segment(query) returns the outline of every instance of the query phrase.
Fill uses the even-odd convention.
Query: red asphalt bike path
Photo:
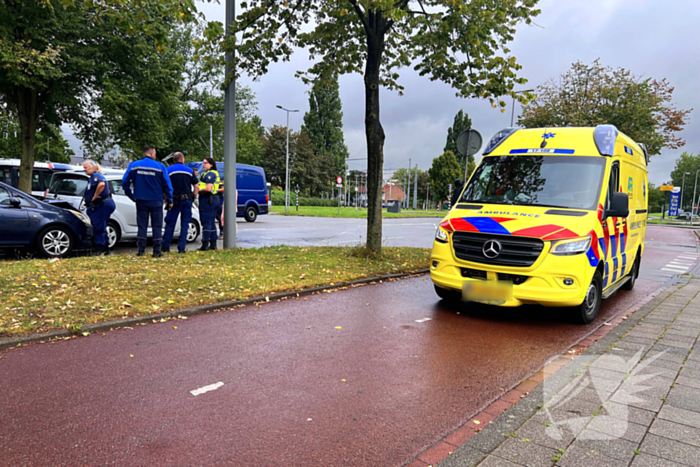
[[[571,324],[561,310],[532,307],[504,309],[482,306],[448,306],[437,299],[426,276],[282,301],[93,335],[89,337],[13,349],[0,353],[0,464],[13,465],[311,465],[404,465],[466,422],[488,404],[612,318],[626,312],[661,287],[661,281],[644,278],[651,265],[675,257],[678,251],[648,248],[640,278],[633,292],[620,292],[603,303],[599,316],[591,327]],[[696,245],[693,231],[663,228],[664,242]],[[194,397],[190,391],[223,381],[220,388]]]

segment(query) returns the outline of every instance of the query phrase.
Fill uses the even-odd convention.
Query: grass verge
[[[341,207],[338,215],[338,207],[300,206],[297,212],[296,207],[292,205],[289,212],[285,212],[284,206],[273,206],[271,212],[279,215],[296,216],[326,217],[347,218],[367,218],[367,209],[348,207]],[[383,208],[382,217],[387,218],[404,218],[427,217],[444,218],[448,211],[437,212],[439,211],[403,211],[400,213],[389,213]]]
[[[122,255],[74,258],[57,261],[38,260],[8,261],[0,263],[0,337],[9,337],[61,329],[79,333],[83,325],[116,319],[154,314],[196,305],[249,298],[276,292],[328,285],[376,275],[414,271],[428,267],[430,250],[415,248],[384,248],[380,257],[374,257],[358,254],[358,248],[320,247],[309,248],[277,246],[258,249],[221,250],[213,252],[192,252],[185,255],[171,253],[160,259]]]

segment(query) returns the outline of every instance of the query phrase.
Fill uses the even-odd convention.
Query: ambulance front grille
[[[526,237],[518,237],[457,231],[453,233],[452,238],[453,249],[457,258],[462,260],[484,264],[521,267],[528,267],[533,265],[543,250],[544,244],[543,240]],[[488,240],[497,240],[502,247],[499,255],[494,258],[489,258],[484,255],[483,246]]]

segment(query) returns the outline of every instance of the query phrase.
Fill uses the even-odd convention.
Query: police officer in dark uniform
[[[215,218],[217,209],[219,205],[219,198],[217,194],[219,189],[220,179],[218,172],[216,170],[216,163],[212,158],[208,157],[203,159],[203,168],[204,172],[200,175],[199,190],[199,205],[200,219],[203,225],[202,245],[199,251],[216,250],[218,237]]]
[[[169,252],[174,230],[177,223],[178,217],[180,217],[180,236],[178,242],[178,253],[186,253],[187,234],[192,215],[192,204],[198,193],[198,180],[191,168],[186,166],[184,156],[181,152],[176,152],[173,156],[174,165],[168,167],[167,171],[173,187],[173,198],[174,204],[167,214],[165,220],[166,225],[163,240],[162,252]]]
[[[90,176],[87,188],[84,197],[84,204],[87,208],[86,212],[91,221],[93,232],[95,246],[98,253],[106,255],[110,255],[109,244],[106,232],[107,224],[111,215],[115,210],[116,206],[112,198],[110,188],[105,178],[102,174],[100,165],[92,160],[88,160],[83,163],[83,168],[86,174]]]
[[[217,193],[217,195],[219,198],[219,205],[217,209],[216,216],[216,223],[218,227],[220,235],[220,238],[223,238],[223,214],[224,192],[224,182],[222,179]]]
[[[161,252],[163,227],[163,203],[164,199],[168,208],[172,206],[173,200],[173,190],[166,168],[162,163],[155,161],[155,149],[150,146],[145,146],[143,150],[143,159],[130,163],[122,180],[122,186],[127,196],[136,202],[138,232],[137,237],[138,256],[144,256],[146,246],[149,217],[151,222],[153,243],[153,257],[157,258],[162,256]]]

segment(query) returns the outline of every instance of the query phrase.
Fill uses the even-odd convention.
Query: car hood
[[[593,229],[598,217],[596,212],[566,209],[529,206],[511,206],[495,205],[472,206],[466,210],[458,206],[452,209],[440,225],[444,229],[448,231],[461,231],[536,238],[544,240],[554,240],[581,237],[589,234]]]

